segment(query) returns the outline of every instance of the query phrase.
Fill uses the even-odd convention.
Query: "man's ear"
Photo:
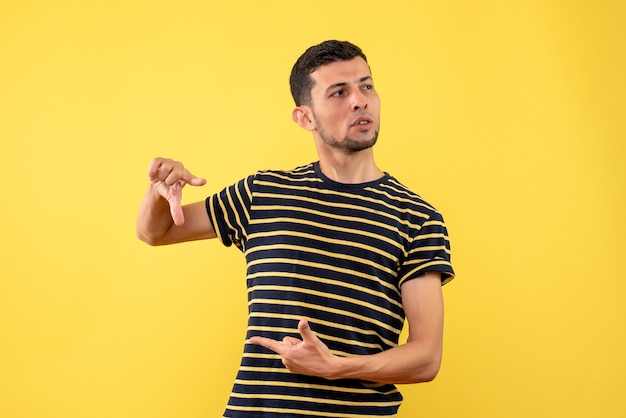
[[[316,129],[316,126],[313,119],[311,109],[307,106],[302,105],[295,108],[292,113],[292,118],[296,124],[297,124],[302,128],[309,131],[312,131]]]

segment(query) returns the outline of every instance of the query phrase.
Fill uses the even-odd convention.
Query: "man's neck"
[[[320,155],[320,169],[324,175],[334,181],[345,184],[356,184],[374,181],[384,176],[384,174],[376,165],[373,156],[372,148],[355,153],[350,154],[340,153],[335,153],[331,155]]]

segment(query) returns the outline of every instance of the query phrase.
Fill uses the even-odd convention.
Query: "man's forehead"
[[[367,78],[371,78],[371,72],[368,63],[360,57],[356,57],[351,60],[345,61],[338,61],[323,65],[311,73],[312,79],[324,89],[324,85],[330,85],[340,83],[355,83]]]

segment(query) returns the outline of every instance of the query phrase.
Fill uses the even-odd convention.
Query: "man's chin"
[[[371,148],[376,144],[378,136],[378,132],[376,132],[374,136],[366,139],[360,138],[362,139],[345,138],[344,147],[347,150],[353,152],[357,152],[365,150]]]

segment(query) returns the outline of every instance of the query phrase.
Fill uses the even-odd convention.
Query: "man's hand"
[[[194,186],[201,186],[206,183],[206,179],[197,177],[193,175],[184,167],[182,163],[174,160],[161,158],[157,158],[150,163],[148,174],[149,179],[156,187],[159,194],[168,201],[173,222],[178,226],[184,224],[185,221],[182,208],[182,189],[187,184]]]
[[[333,355],[328,348],[313,332],[310,328],[307,319],[301,319],[298,324],[298,330],[303,340],[287,336],[281,341],[255,336],[250,338],[250,343],[260,345],[269,349],[281,355],[283,364],[292,372],[299,374],[322,377],[329,379],[333,379],[336,372],[337,365],[340,357]]]

